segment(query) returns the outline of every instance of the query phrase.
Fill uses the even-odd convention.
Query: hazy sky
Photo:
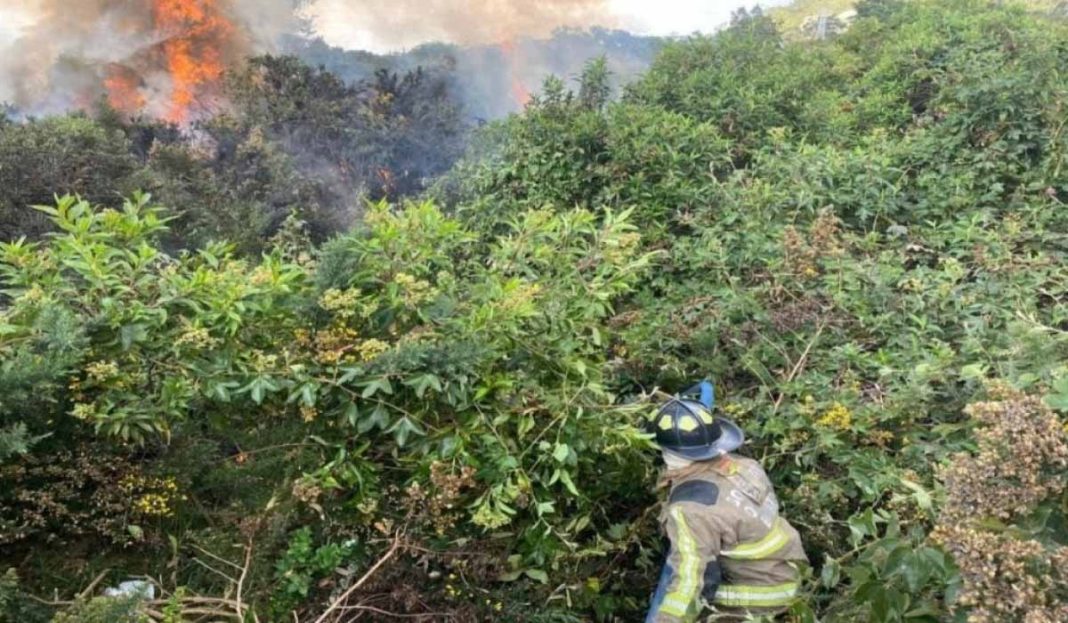
[[[729,20],[731,13],[740,7],[750,7],[758,3],[767,7],[788,4],[790,0],[752,0],[748,2],[733,0],[609,0],[610,6],[626,20],[634,23],[623,25],[633,30],[663,35],[672,34],[688,34],[694,31],[710,31]]]
[[[454,16],[479,3],[462,0],[425,0],[409,3],[376,2],[372,0],[313,0],[311,12],[320,34],[332,44],[344,47],[387,51],[412,47],[426,41],[454,38],[455,27],[444,28],[435,23],[435,14]],[[644,34],[687,34],[697,31],[708,32],[725,23],[733,11],[742,6],[752,6],[756,0],[605,0],[607,8],[595,18],[599,25],[622,28]],[[12,41],[33,18],[26,7],[34,5],[32,1],[0,0],[0,47]],[[540,32],[530,34],[540,36],[563,24],[553,24],[546,20]],[[765,6],[787,4],[790,0],[759,0]],[[404,11],[400,5],[427,7]],[[478,23],[478,15],[470,15],[471,24]],[[493,2],[495,6],[507,6],[508,2]],[[382,24],[388,22],[390,28],[383,28]]]
[[[372,9],[373,17],[364,20],[369,7],[378,4],[372,0],[316,0],[310,13],[319,33],[330,43],[341,47],[385,51],[409,48],[429,40],[448,40],[455,29],[438,23],[429,14],[463,12],[466,8],[479,3],[460,0],[423,0],[425,10],[416,9],[410,17],[394,13],[386,16]],[[583,24],[622,28],[636,33],[657,35],[688,34],[695,32],[711,32],[728,21],[732,12],[741,7],[749,7],[759,4],[766,7],[789,4],[791,0],[604,0],[608,8],[599,10],[595,23]],[[567,23],[552,24],[545,21],[543,31],[531,34],[541,36]],[[368,22],[381,24],[386,21],[392,28],[369,27]],[[497,7],[505,6],[510,3],[506,0],[485,4]],[[472,29],[478,29],[478,16],[472,15]]]

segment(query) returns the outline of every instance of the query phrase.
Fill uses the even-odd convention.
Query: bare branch
[[[323,623],[327,620],[328,616],[344,604],[347,599],[357,590],[387,562],[399,551],[402,543],[402,535],[399,531],[395,537],[391,546],[387,552],[355,583],[350,587],[339,597],[316,619],[314,623]]]

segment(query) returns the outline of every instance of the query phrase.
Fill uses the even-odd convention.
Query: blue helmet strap
[[[708,381],[702,381],[700,384],[700,401],[707,409],[712,410],[714,402],[714,386]]]
[[[702,405],[711,412],[715,402],[715,394],[713,384],[707,380],[703,380],[698,384],[693,386],[681,394],[684,396],[697,397]]]

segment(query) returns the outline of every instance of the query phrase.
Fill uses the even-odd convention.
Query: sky
[[[372,0],[316,0],[309,12],[318,33],[329,43],[342,48],[387,52],[407,49],[428,41],[446,41],[465,44],[471,41],[454,41],[455,30],[425,15],[408,20],[393,15],[389,17],[390,26],[404,25],[400,28],[368,27],[368,22],[383,22],[367,16],[367,5],[377,4]],[[597,23],[584,23],[585,26],[601,26],[624,29],[637,34],[662,35],[685,35],[697,32],[712,32],[727,22],[734,11],[742,7],[750,7],[758,3],[766,7],[789,4],[791,0],[605,0],[606,8],[598,11]],[[427,13],[463,12],[463,7],[479,3],[460,0],[424,0]],[[559,26],[572,25],[543,23],[542,32],[526,33],[536,36],[546,35]],[[507,2],[485,3],[497,6],[507,5]]]
[[[695,31],[708,32],[727,22],[734,11],[742,7],[750,8],[757,3],[767,7],[789,4],[790,0],[752,0],[748,1],[728,0],[609,0],[612,10],[619,13],[624,21],[624,27],[645,34],[663,35],[680,34],[689,34]]]
[[[314,0],[309,11],[318,32],[329,43],[340,47],[385,52],[406,49],[428,41],[455,39],[456,28],[437,27],[432,14],[412,16],[410,20],[403,16],[390,15],[390,28],[382,28],[382,12],[378,12],[378,19],[367,19],[366,5],[391,6],[388,2],[381,3],[365,0]],[[599,24],[584,24],[621,28],[640,34],[666,35],[713,31],[728,20],[732,12],[741,6],[751,6],[757,0],[605,0],[608,8],[596,18]],[[33,21],[26,6],[34,3],[15,0],[0,0],[0,48],[14,40],[22,29]],[[461,0],[437,0],[433,2],[425,0],[428,6],[446,6],[442,13],[463,13],[463,7],[475,4]],[[563,24],[544,23],[543,32],[529,33],[540,37]],[[787,4],[789,0],[760,0],[763,6]]]

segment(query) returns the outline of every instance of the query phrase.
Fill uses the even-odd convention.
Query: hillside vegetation
[[[720,34],[668,44],[648,72],[614,98],[605,62],[592,61],[573,86],[551,79],[524,113],[480,129],[455,167],[407,201],[368,203],[353,228],[315,245],[297,212],[247,251],[167,232],[174,211],[137,192],[105,209],[94,205],[128,189],[94,167],[94,198],[63,197],[40,212],[55,232],[37,243],[13,241],[0,248],[0,274],[7,297],[0,321],[0,566],[0,622],[259,621],[333,623],[363,620],[566,622],[641,620],[660,567],[655,451],[638,426],[662,396],[705,376],[716,380],[721,409],[748,433],[744,453],[762,461],[776,485],[784,513],[801,531],[812,565],[791,621],[1056,623],[1068,619],[1068,210],[1068,22],[1009,2],[867,0],[850,30],[820,42],[785,42],[771,17],[746,14]],[[248,118],[287,120],[240,137],[284,156],[287,137],[322,138],[334,149],[356,149],[338,133],[317,134],[331,115],[302,116],[306,101],[333,111],[329,88],[280,110],[271,94],[249,99]],[[50,138],[10,152],[32,161],[91,120],[47,120]],[[95,597],[107,586],[142,576],[157,587],[152,600]],[[282,74],[333,85],[328,75],[285,64]],[[0,125],[0,145],[26,129]],[[289,180],[309,180],[311,168],[295,167]],[[278,82],[251,80],[253,95]]]
[[[817,19],[821,16],[830,17],[839,16],[854,10],[860,5],[867,5],[869,9],[876,8],[880,5],[891,4],[884,2],[871,3],[859,2],[855,0],[795,0],[783,6],[771,8],[768,13],[785,33],[790,34],[801,30],[806,21]],[[1016,5],[1026,7],[1032,10],[1060,13],[1068,6],[1063,0],[1019,0]],[[910,0],[897,0],[903,2]]]

